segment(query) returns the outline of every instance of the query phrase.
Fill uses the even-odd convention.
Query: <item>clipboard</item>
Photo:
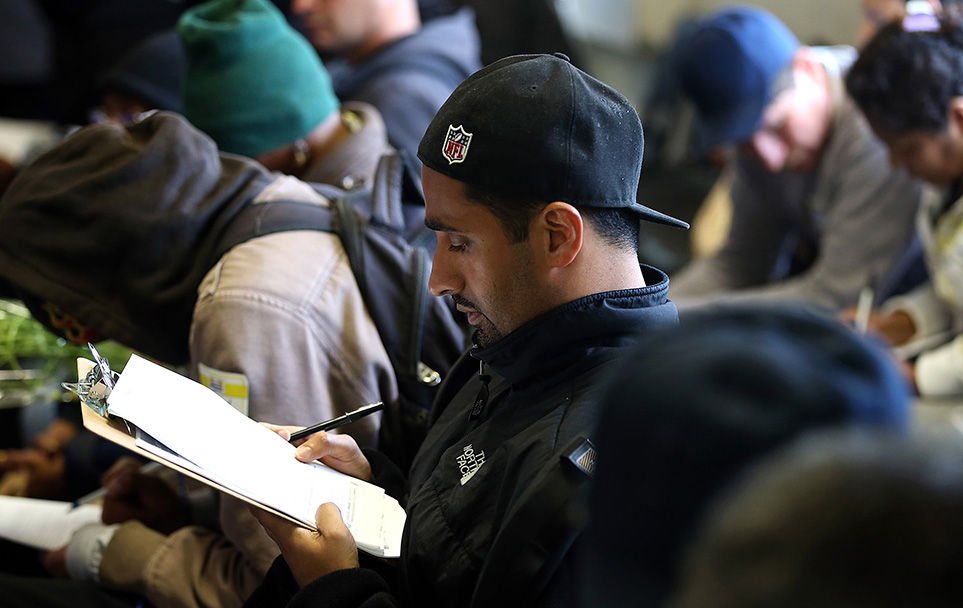
[[[231,496],[276,515],[305,528],[311,529],[302,522],[284,513],[235,491],[197,472],[142,448],[136,444],[136,437],[127,423],[122,418],[98,414],[92,407],[86,406],[82,408],[82,424],[87,430],[140,456],[155,462]],[[95,362],[82,358],[77,359],[78,376],[84,378],[95,366]]]
[[[159,453],[138,444],[138,430],[142,441],[151,437],[147,433],[120,417],[111,414],[108,399],[120,378],[118,374],[110,369],[108,360],[102,358],[92,345],[88,345],[95,360],[77,358],[78,380],[76,384],[66,383],[62,386],[80,396],[83,426],[95,434],[130,451],[231,496],[276,515],[307,529],[317,530],[311,523],[249,496],[206,475],[204,468],[180,457],[176,452],[160,444]],[[379,506],[383,511],[385,540],[381,551],[359,542],[359,549],[380,557],[398,557],[400,553],[400,537],[404,522],[404,512],[395,500],[384,494],[384,504]],[[372,513],[372,505],[365,505],[363,511]],[[360,484],[371,485],[356,480]]]

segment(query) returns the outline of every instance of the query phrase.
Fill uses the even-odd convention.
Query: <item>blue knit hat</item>
[[[614,367],[602,399],[603,408],[595,437],[599,457],[590,505],[592,519],[586,532],[586,606],[661,606],[674,581],[685,545],[714,498],[752,463],[808,431],[833,428],[875,429],[905,433],[909,424],[909,390],[883,346],[853,332],[836,319],[786,305],[742,305],[688,313],[677,327],[647,333],[639,344]]]
[[[267,0],[211,0],[184,13],[177,26],[187,54],[188,66],[184,89],[184,113],[190,122],[213,138],[222,150],[247,156],[255,156],[275,149],[303,137],[339,107],[329,76],[312,46],[288,24],[280,11]]]

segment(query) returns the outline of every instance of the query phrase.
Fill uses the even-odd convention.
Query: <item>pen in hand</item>
[[[343,426],[371,414],[381,410],[383,407],[383,402],[378,402],[363,406],[355,410],[329,420],[312,425],[291,433],[288,441],[293,442],[302,439],[320,431],[326,431]]]
[[[862,334],[866,333],[868,329],[873,307],[875,296],[873,288],[869,286],[865,286],[860,292],[856,310],[854,323],[857,331]]]
[[[79,506],[93,503],[105,497],[107,493],[106,487],[101,487],[89,493],[74,500],[72,504],[72,508],[76,508]],[[155,461],[148,461],[140,467],[139,472],[143,474],[151,474],[162,469],[163,465]]]

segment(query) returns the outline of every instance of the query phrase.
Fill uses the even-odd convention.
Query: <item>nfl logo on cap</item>
[[[442,144],[442,153],[444,158],[448,160],[449,165],[463,162],[466,157],[472,137],[472,133],[466,132],[461,124],[457,127],[449,124],[447,134]]]

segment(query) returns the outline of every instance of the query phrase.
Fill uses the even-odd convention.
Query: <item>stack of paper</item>
[[[337,505],[359,548],[377,556],[396,557],[400,554],[401,533],[405,518],[404,510],[379,487],[347,476],[319,463],[305,464],[294,459],[295,448],[275,433],[243,415],[207,387],[132,354],[108,400],[110,415],[122,418],[139,429],[136,445],[163,460],[187,469],[257,505],[268,508],[311,529],[315,529],[315,512],[320,503],[331,502]]]

